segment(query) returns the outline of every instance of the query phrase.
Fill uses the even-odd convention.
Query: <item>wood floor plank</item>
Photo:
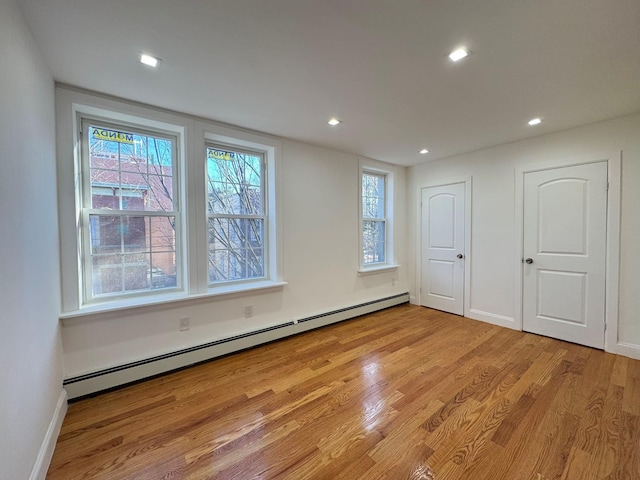
[[[262,346],[70,404],[47,476],[50,480],[99,479],[292,479],[376,479],[425,480],[432,470],[436,480],[535,480],[640,479],[640,362],[561,341],[507,329],[421,307],[403,305]]]

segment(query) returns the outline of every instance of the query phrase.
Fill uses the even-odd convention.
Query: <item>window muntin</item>
[[[362,175],[362,183],[361,187],[362,197],[362,262],[363,266],[386,263],[387,261],[387,229],[386,206],[386,175],[372,172],[364,172]]]
[[[86,300],[117,296],[137,294],[158,289],[174,289],[178,287],[178,263],[177,246],[179,218],[176,174],[177,138],[162,133],[87,119],[82,121],[85,134],[83,145],[83,179],[82,216],[83,272]]]
[[[207,184],[208,256],[208,284],[216,284],[247,280],[264,279],[266,275],[266,247],[265,178],[265,159],[263,153],[244,150],[232,147],[211,144],[206,146]]]

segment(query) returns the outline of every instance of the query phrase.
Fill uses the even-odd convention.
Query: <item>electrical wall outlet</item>
[[[253,316],[253,306],[249,305],[244,307],[244,316],[245,318],[249,318]]]
[[[179,319],[179,330],[182,331],[186,331],[190,329],[190,318],[188,317],[184,317]]]

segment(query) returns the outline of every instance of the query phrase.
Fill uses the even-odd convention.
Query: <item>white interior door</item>
[[[526,173],[524,177],[524,199],[523,330],[597,348],[604,348],[607,184],[607,162],[589,164]]]
[[[421,277],[421,305],[460,315],[464,314],[464,272],[465,230],[465,183],[454,184],[422,189],[422,206],[421,215],[422,231],[421,242],[422,254]]]

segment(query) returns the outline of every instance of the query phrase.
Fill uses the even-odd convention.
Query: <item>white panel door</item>
[[[422,231],[421,242],[422,254],[421,277],[421,305],[463,316],[464,306],[464,259],[465,237],[465,183],[447,185],[422,189],[422,211],[421,215]]]
[[[524,185],[523,330],[597,348],[604,348],[607,184],[607,162],[589,164],[525,173]]]

